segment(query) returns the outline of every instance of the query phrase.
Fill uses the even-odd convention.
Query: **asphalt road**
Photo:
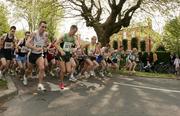
[[[99,79],[91,78],[87,80],[82,80],[75,83],[71,83],[67,82],[67,86],[65,90],[60,91],[57,85],[57,79],[47,79],[47,85],[48,91],[44,93],[36,92],[36,85],[37,79],[30,80],[29,86],[25,87],[15,79],[15,82],[19,90],[19,95],[10,101],[4,104],[0,109],[0,116],[180,116],[180,81],[175,80],[163,79],[153,79],[133,77],[114,75],[114,78]]]

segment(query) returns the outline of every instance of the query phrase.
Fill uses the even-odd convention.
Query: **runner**
[[[104,72],[103,72],[105,69],[106,65],[105,61],[103,57],[103,55],[101,51],[101,43],[99,42],[97,43],[96,44],[95,54],[96,58],[96,62],[100,65],[97,71],[97,73],[99,73],[101,77],[104,77]]]
[[[55,44],[56,40],[55,37],[49,45],[48,48],[47,56],[48,66],[47,70],[52,77],[56,76],[55,75],[52,70],[55,68],[56,64],[55,56],[56,52]]]
[[[44,56],[43,51],[43,47],[46,46],[47,46],[48,42],[47,33],[45,32],[47,27],[47,25],[46,21],[41,21],[39,24],[39,28],[37,32],[33,33],[32,33],[31,37],[29,37],[26,43],[26,46],[31,49],[31,52],[29,58],[28,68],[26,72],[26,75],[24,75],[24,84],[27,85],[27,77],[28,73],[31,73],[31,70],[33,66],[34,65],[32,64],[37,65],[38,69],[38,75],[39,81],[38,86],[38,90],[42,90],[42,91],[46,90],[43,84],[43,78],[45,73],[45,69],[43,68],[45,68],[44,63],[45,61],[43,57]]]
[[[78,29],[76,25],[72,25],[70,28],[70,29],[69,33],[64,34],[64,36],[60,38],[60,39],[56,41],[55,45],[59,52],[60,53],[59,58],[60,73],[60,77],[61,81],[59,84],[59,87],[62,89],[64,89],[64,81],[63,83],[65,73],[68,72],[66,73],[71,74],[72,72],[72,66],[73,68],[72,64],[71,60],[70,60],[72,56],[72,46],[79,47],[78,42],[75,38],[74,36]]]
[[[16,27],[15,26],[11,26],[10,28],[10,32],[6,34],[3,35],[0,39],[0,58],[1,62],[0,71],[0,78],[2,78],[2,77],[8,68],[10,64],[10,61],[13,59],[14,55],[14,49],[18,48],[17,47],[17,42],[16,42],[17,40],[15,36]]]
[[[30,35],[30,32],[28,31],[26,32],[25,33],[25,38],[23,40],[19,41],[18,45],[18,49],[16,51],[16,60],[18,64],[18,67],[20,72],[20,76],[25,74],[26,64],[27,60],[27,56],[28,50],[26,46],[26,41]]]
[[[93,63],[90,59],[85,53],[84,51],[84,47],[81,46],[81,47],[76,50],[76,61],[78,65],[77,68],[78,73],[77,78],[79,79],[84,78],[82,77],[89,78],[90,77],[89,73],[92,69],[93,65]]]
[[[96,63],[96,57],[95,53],[96,49],[96,40],[97,40],[96,36],[93,36],[91,39],[91,43],[86,46],[87,50],[87,54],[93,63],[93,66],[90,72],[90,75],[95,77],[94,69],[95,71],[96,67],[97,69],[99,65],[97,61]]]

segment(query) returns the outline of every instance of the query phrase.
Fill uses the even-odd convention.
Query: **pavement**
[[[7,101],[11,99],[16,95],[17,95],[18,91],[17,88],[16,88],[14,83],[12,79],[10,78],[12,77],[7,77],[6,81],[7,79],[7,86],[8,88],[4,90],[1,90],[0,93],[0,104],[5,101]]]
[[[123,76],[114,74],[112,78],[103,78],[105,79],[97,78],[92,78],[81,80],[75,83],[71,83],[66,80],[66,87],[63,91],[59,89],[57,85],[59,79],[51,78],[47,78],[46,81],[47,92],[38,92],[36,89],[37,83],[37,79],[33,79],[29,80],[29,85],[25,88],[18,79],[13,79],[14,82],[19,91],[17,96],[13,99],[6,103],[0,107],[0,116],[180,116],[180,81],[168,79],[157,79],[133,77]]]

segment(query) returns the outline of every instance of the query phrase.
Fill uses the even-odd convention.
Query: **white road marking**
[[[157,88],[151,87],[141,86],[130,84],[121,83],[117,82],[114,82],[114,84],[118,84],[119,85],[132,87],[144,89],[146,89],[158,91],[168,92],[175,93],[180,93],[180,91],[176,90],[165,89],[161,88]]]
[[[129,81],[133,81],[135,79],[127,78],[119,78],[121,79]]]

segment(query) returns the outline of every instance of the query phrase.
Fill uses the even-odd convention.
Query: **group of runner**
[[[39,27],[36,32],[32,32],[27,31],[24,38],[18,42],[15,36],[16,27],[14,26],[11,27],[9,32],[3,35],[0,39],[0,62],[1,60],[0,69],[0,78],[4,78],[7,70],[13,68],[14,65],[20,76],[24,85],[28,85],[28,77],[32,76],[33,69],[36,65],[37,76],[39,80],[37,89],[42,91],[46,90],[43,84],[43,79],[46,75],[45,72],[51,73],[53,76],[52,69],[60,69],[55,71],[58,72],[60,80],[59,84],[60,89],[64,89],[64,76],[68,76],[70,81],[76,82],[79,78],[83,77],[87,78],[91,76],[96,77],[96,73],[97,74],[104,78],[104,75],[109,68],[116,68],[118,67],[117,63],[121,56],[122,47],[116,50],[112,50],[112,49],[109,45],[102,47],[100,42],[97,42],[97,37],[93,36],[90,43],[86,45],[81,45],[78,37],[77,39],[76,32],[78,31],[78,27],[75,25],[71,25],[69,32],[64,34],[63,36],[58,39],[55,39],[50,42],[49,43],[48,32],[46,31],[47,25],[46,21],[42,21],[39,23]]]

